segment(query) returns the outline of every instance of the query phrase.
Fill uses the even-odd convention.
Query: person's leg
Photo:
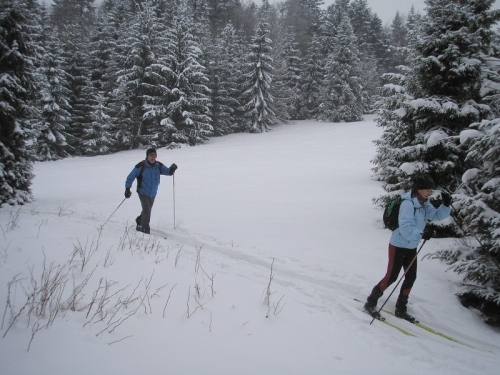
[[[155,199],[155,197],[149,197],[149,206],[150,210],[149,211],[149,215],[147,223],[147,227],[145,231],[145,233],[150,234],[150,222],[151,214]]]
[[[404,256],[403,249],[398,248],[390,244],[389,243],[388,258],[388,265],[387,269],[386,274],[382,280],[380,281],[378,285],[381,291],[383,292],[392,284],[397,280],[400,271],[403,266]]]
[[[388,264],[386,273],[384,277],[378,284],[374,286],[370,295],[367,299],[366,307],[375,307],[379,298],[383,295],[383,293],[388,287],[390,285],[396,281],[400,271],[402,264],[403,260],[400,253],[395,246],[389,244],[388,253]]]
[[[401,251],[404,251],[403,266],[406,271],[405,277],[400,290],[400,294],[396,303],[396,310],[400,312],[406,312],[407,308],[408,298],[417,276],[417,261],[415,258],[416,254],[416,249],[401,249]]]
[[[142,209],[141,218],[141,227],[143,232],[149,234],[150,232],[150,225],[151,211],[154,203],[155,197],[149,197],[144,195],[140,195],[139,197],[141,202]]]
[[[371,294],[367,297],[367,301],[365,305],[365,308],[369,308],[368,307],[372,308],[376,307],[378,300],[383,294],[383,292],[379,290],[379,286],[377,283],[372,290]]]

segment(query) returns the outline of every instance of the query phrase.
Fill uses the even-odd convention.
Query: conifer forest
[[[382,182],[385,194],[373,200],[380,208],[395,195],[410,188],[412,175],[423,172],[432,176],[438,191],[453,193],[453,224],[435,227],[438,236],[456,238],[456,246],[433,254],[463,276],[462,304],[481,309],[488,324],[500,326],[500,65],[499,10],[491,10],[495,0],[425,0],[427,10],[422,14],[412,10],[407,14],[395,13],[393,20],[385,25],[364,0],[338,0],[326,7],[321,0],[287,0],[278,2],[237,0],[56,0],[46,3],[36,0],[3,0],[0,4],[0,208],[32,202],[33,163],[78,156],[94,156],[135,149],[195,146],[212,138],[240,132],[267,132],[275,125],[308,118],[326,122],[356,122],[367,114],[376,114],[376,123],[384,133],[375,143],[377,151],[372,160],[374,179]],[[434,194],[433,203],[440,204],[440,194]]]

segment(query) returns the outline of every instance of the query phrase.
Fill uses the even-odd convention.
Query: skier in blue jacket
[[[376,306],[378,300],[389,286],[396,281],[401,269],[407,270],[400,291],[396,304],[395,315],[411,322],[416,319],[407,313],[407,305],[410,292],[417,275],[417,260],[413,261],[417,253],[417,247],[421,239],[428,240],[433,236],[434,232],[431,228],[425,228],[427,220],[443,220],[449,216],[451,199],[450,195],[444,192],[441,193],[442,203],[437,209],[428,200],[434,187],[434,181],[429,175],[421,174],[415,178],[413,188],[402,195],[403,200],[401,204],[398,219],[399,227],[393,231],[390,240],[387,272],[380,282],[375,285],[364,306],[365,310],[376,318],[381,318]]]
[[[151,212],[160,182],[160,175],[173,176],[178,166],[174,163],[169,167],[167,167],[157,160],[157,152],[153,147],[147,150],[145,159],[136,165],[126,178],[125,187],[125,197],[130,198],[132,194],[130,190],[135,179],[137,178],[137,190],[142,208],[142,212],[136,219],[136,230],[149,234],[150,232],[150,224]]]

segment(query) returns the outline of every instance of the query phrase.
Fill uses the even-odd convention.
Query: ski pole
[[[413,264],[416,259],[417,259],[418,255],[423,247],[427,240],[424,240],[424,241],[420,247],[416,254],[413,258],[410,264],[391,292],[390,294],[382,305],[378,311],[379,314],[380,312],[388,301],[398,286],[409,270]],[[369,323],[372,324],[375,319],[375,317],[373,317],[372,321]]]
[[[110,216],[106,221],[105,223],[101,225],[101,231],[104,226],[114,214],[118,209],[124,202],[127,198],[124,198],[123,200],[113,212]]]
[[[175,175],[172,175],[173,187],[173,213],[174,229],[176,229],[176,221],[175,216],[176,218],[175,211]]]
[[[483,245],[481,241],[480,241],[475,232],[470,226],[467,221],[463,218],[459,211],[451,204],[450,205],[456,215],[462,222],[473,236],[478,242],[482,247]]]

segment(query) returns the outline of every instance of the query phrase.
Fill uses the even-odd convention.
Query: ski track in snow
[[[299,260],[293,259],[275,260],[274,272],[278,277],[274,281],[285,288],[292,288],[298,291],[304,296],[313,300],[317,304],[310,304],[319,310],[332,312],[342,310],[352,312],[352,306],[357,306],[352,297],[362,298],[366,296],[359,296],[359,291],[353,290],[352,285],[356,285],[356,276],[351,275],[352,279],[348,279],[348,275],[344,273],[340,274],[317,266],[313,267],[302,264]],[[265,279],[269,277],[269,269],[272,259],[264,260],[269,255],[251,256],[225,247],[215,238],[202,239],[200,235],[195,236],[194,241],[188,233],[184,233],[180,236],[176,232],[171,241],[178,243],[189,244],[193,247],[201,247],[212,255],[215,254],[222,255],[226,261],[238,262],[240,267],[242,260],[255,271],[241,276],[254,279],[255,277]],[[424,330],[400,319],[392,319],[385,314],[387,318],[398,323],[406,329],[421,336],[426,336],[442,343],[443,339],[433,334],[426,334]],[[485,351],[500,351],[500,346],[491,343],[479,341],[465,335],[464,340],[469,340],[490,349]],[[449,335],[462,336],[460,331],[449,331]],[[159,231],[155,231],[161,236],[166,233]],[[385,300],[388,296],[387,292],[381,300]],[[324,303],[317,305],[318,299]],[[453,346],[457,343],[448,342]],[[229,264],[221,267],[228,268]],[[216,244],[209,245],[210,241]],[[225,262],[221,259],[220,264]]]
[[[307,305],[310,309],[329,314],[332,320],[332,324],[337,324],[352,335],[359,335],[362,339],[371,340],[374,345],[379,345],[383,339],[378,334],[385,335],[387,340],[395,340],[402,343],[398,355],[408,357],[413,361],[427,364],[428,371],[447,362],[447,368],[460,372],[465,364],[469,365],[469,358],[462,363],[457,358],[455,349],[467,351],[481,351],[491,353],[500,353],[500,346],[469,337],[457,331],[443,331],[454,338],[476,347],[471,348],[443,338],[396,318],[383,314],[390,321],[415,335],[415,337],[406,337],[391,328],[385,327],[383,323],[375,321],[370,327],[371,318],[357,308],[352,295],[362,298],[352,285],[356,285],[355,280],[346,279],[345,275],[317,267],[307,266],[296,260],[286,259],[275,262],[274,272],[277,277],[272,281],[279,286],[280,291],[292,289],[303,296],[298,302]],[[240,276],[251,279],[261,279],[265,281],[269,276],[270,259],[263,261],[267,256],[260,257],[245,255],[222,246],[207,245],[210,240],[217,242],[216,238],[205,241],[199,237],[193,241],[194,246],[203,246],[204,251],[224,256],[222,263],[238,262],[240,268],[243,260],[248,272]],[[428,348],[427,343],[428,339],[444,349],[437,359],[434,348]],[[357,316],[359,323],[353,325],[352,315]],[[180,243],[187,243],[188,239],[184,237],[179,240]],[[481,369],[482,365],[478,360],[477,366]],[[223,269],[230,268],[227,264]],[[366,330],[371,330],[369,336]]]

